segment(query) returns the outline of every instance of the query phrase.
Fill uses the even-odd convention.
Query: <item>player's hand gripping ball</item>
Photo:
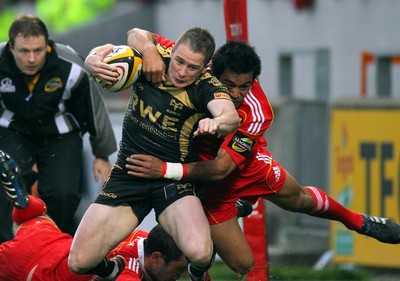
[[[103,62],[117,66],[119,75],[117,82],[111,85],[104,82],[103,80],[96,78],[96,82],[104,89],[111,92],[119,92],[124,90],[132,86],[138,79],[141,73],[142,67],[142,58],[140,53],[136,49],[126,45],[117,45],[119,46],[114,46],[112,51],[104,58]]]

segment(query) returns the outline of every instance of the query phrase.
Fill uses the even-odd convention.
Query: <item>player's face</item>
[[[219,79],[221,83],[225,85],[228,89],[230,93],[231,98],[235,105],[237,108],[246,96],[252,84],[253,80],[253,76],[252,72],[248,73],[240,74],[233,72],[230,70],[225,70],[218,79]]]
[[[11,46],[11,51],[14,57],[17,66],[21,71],[23,73],[30,76],[38,73],[42,68],[45,62],[46,55],[47,49],[47,45],[44,35],[38,36],[28,36],[30,37],[17,36],[15,39],[14,46]]]
[[[183,255],[179,260],[174,261],[170,261],[167,265],[164,261],[164,259],[159,259],[159,263],[154,267],[153,268],[152,272],[148,272],[153,281],[173,281],[177,280],[186,276],[187,264],[187,262]]]
[[[183,88],[188,86],[192,84],[199,76],[205,68],[204,59],[205,59],[204,54],[200,53],[196,53],[191,50],[185,43],[183,43],[174,48],[168,70],[168,76],[174,86],[178,88]]]

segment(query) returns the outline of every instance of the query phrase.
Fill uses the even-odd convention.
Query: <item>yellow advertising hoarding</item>
[[[331,164],[331,195],[341,203],[352,210],[376,216],[388,217],[398,222],[400,221],[400,109],[354,109],[346,108],[344,109],[332,109],[330,154]],[[331,222],[331,249],[334,253],[334,262],[341,263],[351,263],[381,267],[400,267],[400,245],[385,244],[376,240],[349,230],[339,222]]]

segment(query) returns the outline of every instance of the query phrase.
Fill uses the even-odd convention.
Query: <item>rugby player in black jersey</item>
[[[162,83],[155,85],[150,82],[142,75],[134,85],[123,123],[122,136],[117,161],[112,170],[109,178],[96,200],[88,209],[82,219],[75,236],[69,257],[69,268],[76,273],[92,273],[97,275],[108,268],[107,253],[134,230],[153,208],[158,221],[173,238],[190,262],[189,271],[192,280],[204,280],[203,272],[212,265],[213,249],[209,225],[204,213],[200,199],[196,196],[201,192],[202,186],[184,180],[186,171],[173,162],[188,163],[196,160],[193,142],[194,137],[201,134],[228,134],[239,126],[239,118],[227,90],[217,79],[206,72],[206,67],[215,50],[215,42],[213,37],[207,30],[197,27],[184,31],[173,46],[159,42],[154,34],[138,29],[131,30],[128,34],[128,45],[137,40],[151,40],[165,63],[165,75]],[[126,158],[136,153],[155,155],[165,162],[165,173],[177,175],[174,179],[145,180],[128,175],[126,168]],[[94,76],[111,83],[116,82],[117,70],[114,66],[102,63],[104,56],[111,51],[113,45],[107,44],[93,49],[86,59],[86,67]],[[145,60],[148,53],[146,47],[139,50]]]

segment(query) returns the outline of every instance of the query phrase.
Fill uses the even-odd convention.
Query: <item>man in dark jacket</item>
[[[9,152],[21,167],[22,175],[26,176],[31,173],[33,165],[36,164],[38,170],[39,194],[48,207],[49,214],[63,231],[72,234],[75,230],[74,214],[81,200],[83,135],[89,131],[92,150],[95,158],[93,165],[94,177],[97,182],[101,176],[105,182],[111,167],[108,157],[116,151],[116,141],[100,89],[84,68],[84,61],[71,47],[49,40],[46,25],[38,18],[27,14],[17,18],[12,24],[9,30],[9,42],[0,44],[0,148]],[[0,211],[2,218],[0,229],[0,241],[5,241],[12,238],[11,204],[0,193]]]

